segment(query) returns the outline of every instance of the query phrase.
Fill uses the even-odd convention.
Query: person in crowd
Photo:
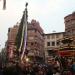
[[[53,66],[55,61],[53,60],[55,59],[49,59],[47,70],[47,75],[53,75]]]
[[[71,69],[72,75],[75,75],[75,61],[73,61],[73,63],[71,67]]]

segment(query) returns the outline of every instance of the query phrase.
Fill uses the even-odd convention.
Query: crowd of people
[[[0,68],[0,75],[75,75],[75,61],[74,61],[70,59],[64,59],[63,57],[62,62],[60,59],[60,61],[56,59],[53,59],[49,60],[47,64],[45,63],[29,63],[29,62],[21,64],[17,63],[12,63],[12,62],[2,68]]]

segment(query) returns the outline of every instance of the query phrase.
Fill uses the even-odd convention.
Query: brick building
[[[65,37],[66,37],[72,40],[73,41],[69,44],[74,47],[75,47],[75,12],[73,12],[73,13],[68,15],[64,17],[65,29]]]
[[[66,36],[71,37],[74,39],[75,42],[75,12],[72,12],[74,13],[67,15],[68,16],[64,17],[65,25],[65,30]],[[74,45],[75,45],[75,44],[74,43]]]
[[[44,40],[43,33],[44,35],[42,28],[40,26],[39,22],[35,21],[37,20],[32,20],[30,24],[29,22],[28,24],[27,28],[28,26],[27,35],[27,48],[29,52],[28,51],[28,56],[31,60],[35,58],[37,59],[35,60],[39,60],[39,61],[44,58]],[[7,52],[9,59],[14,57],[14,53],[13,52],[15,49],[15,41],[19,26],[20,25],[16,25],[12,28],[9,28],[8,30],[8,34],[7,47]]]
[[[61,47],[61,51],[59,52],[61,56],[70,57],[75,57],[75,12],[73,12],[73,13],[68,15],[64,17],[65,27],[65,34],[63,39],[61,39],[61,43],[62,43]]]
[[[34,56],[34,58],[38,59],[36,60],[40,59],[39,62],[43,57],[44,59],[44,39],[43,34],[44,34],[43,30],[40,26],[39,22],[35,21],[37,20],[32,20],[31,23],[28,24],[28,35],[27,48],[29,49],[29,53],[28,56]]]
[[[7,56],[8,60],[12,59],[14,57],[13,52],[15,49],[15,40],[18,30],[19,26],[18,28],[18,24],[13,27],[8,29],[8,39],[6,45],[7,43],[6,47],[7,45]]]

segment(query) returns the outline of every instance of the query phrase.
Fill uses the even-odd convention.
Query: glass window
[[[56,38],[59,38],[59,35],[57,33]]]
[[[47,46],[50,46],[50,42],[47,42]]]
[[[31,45],[33,45],[33,42],[31,42]]]
[[[55,42],[53,40],[52,45],[53,46],[55,46]]]
[[[52,35],[52,39],[56,38],[55,37],[55,35]]]
[[[72,24],[75,24],[75,20],[72,20]]]
[[[59,45],[59,41],[56,42],[57,46]]]
[[[51,36],[47,35],[47,39],[50,39],[50,37]]]

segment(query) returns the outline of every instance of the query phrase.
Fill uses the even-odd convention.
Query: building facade
[[[54,56],[52,57],[56,56],[58,49],[59,51],[60,44],[59,40],[61,40],[64,36],[64,32],[60,32],[58,33],[54,33],[44,34],[45,43],[44,41],[45,56],[46,61],[46,63],[48,59],[50,56]]]
[[[7,43],[7,48],[6,46],[7,50],[7,56],[9,62],[14,56],[14,53],[13,53],[15,49],[15,41],[18,30],[19,27],[18,24],[13,27],[8,29],[8,39],[6,45]]]
[[[64,17],[65,25],[65,30],[66,36],[70,37],[74,39],[73,41],[75,42],[75,12],[72,12],[74,13],[67,15],[69,16]],[[74,44],[75,46],[75,43]]]
[[[28,56],[34,57],[34,61],[36,57],[37,60],[40,59],[39,62],[43,57],[44,59],[44,39],[43,34],[44,34],[43,30],[40,26],[39,22],[35,21],[37,20],[32,20],[31,23],[28,24],[28,34],[27,47],[29,50]]]
[[[31,23],[28,23],[27,30],[28,28],[27,33],[27,44],[28,56],[30,59],[31,60],[36,60],[34,61],[38,60],[40,61],[42,58],[43,61],[44,57],[44,40],[43,33],[44,35],[43,30],[40,26],[39,22],[35,21],[37,20],[32,20]],[[13,58],[14,57],[15,43],[16,36],[18,32],[19,25],[15,25],[13,28],[9,28],[8,30],[8,34],[7,47],[7,52],[9,59]],[[39,60],[39,59],[40,59],[40,60]]]
[[[64,57],[73,57],[74,59],[75,55],[75,12],[73,12],[73,13],[68,15],[64,17],[65,29],[65,33],[64,37],[61,41],[62,45],[61,46],[60,55]]]
[[[65,24],[65,30],[66,34],[71,36],[74,35],[75,37],[75,12],[71,13],[73,14],[70,14],[64,18]]]

